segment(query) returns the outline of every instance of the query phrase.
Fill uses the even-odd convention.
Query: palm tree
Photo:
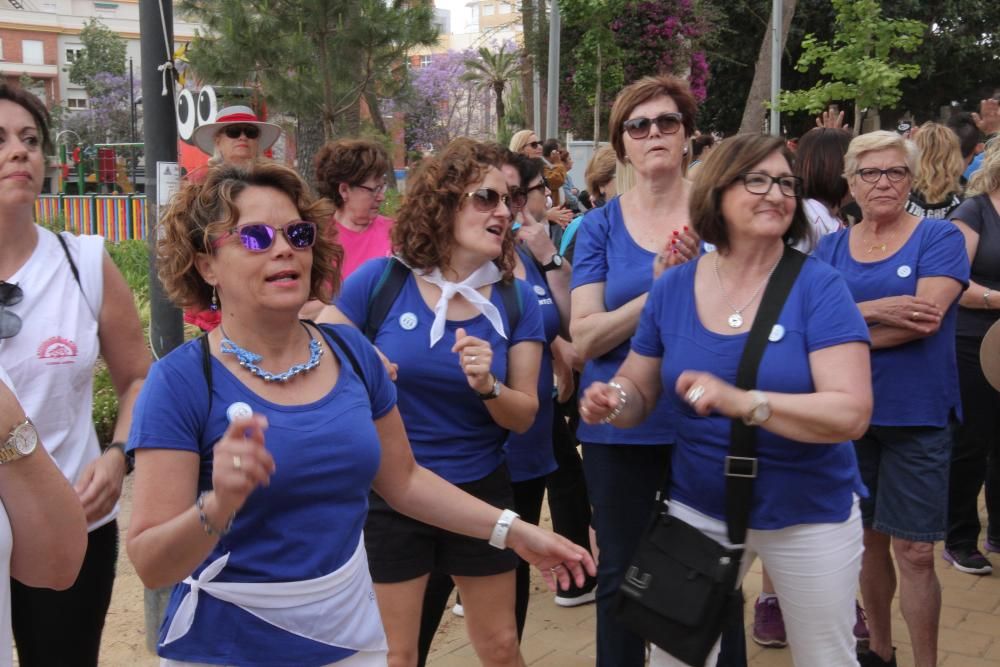
[[[466,72],[461,76],[462,80],[472,82],[478,90],[491,90],[495,96],[495,104],[498,132],[504,127],[505,109],[503,96],[505,88],[520,72],[520,54],[514,51],[507,51],[507,44],[500,46],[499,51],[493,53],[485,47],[478,48],[478,58],[472,58],[465,61]]]

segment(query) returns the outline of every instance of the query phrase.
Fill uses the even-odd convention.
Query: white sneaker
[[[465,614],[464,613],[464,607],[460,602],[456,602],[452,608],[452,613],[456,616],[464,618]]]

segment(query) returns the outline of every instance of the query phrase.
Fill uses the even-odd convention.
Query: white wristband
[[[513,520],[519,518],[519,515],[511,510],[505,509],[501,514],[495,525],[488,543],[494,547],[501,550],[506,549],[506,539]]]

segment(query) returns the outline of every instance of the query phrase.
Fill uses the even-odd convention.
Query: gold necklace
[[[867,243],[868,246],[865,254],[871,254],[875,251],[886,252],[890,243],[894,240],[897,230],[894,229],[890,235],[881,243],[871,243],[863,239],[863,244]],[[867,238],[867,228],[865,231],[865,235]],[[873,238],[876,235],[872,234]]]

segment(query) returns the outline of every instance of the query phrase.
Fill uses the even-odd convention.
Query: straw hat
[[[197,128],[192,135],[192,141],[200,150],[209,155],[213,155],[215,151],[215,139],[218,132],[228,125],[250,125],[257,126],[261,132],[258,141],[258,149],[260,153],[271,147],[277,140],[281,133],[281,127],[275,124],[260,121],[252,109],[246,106],[231,106],[221,109],[218,113],[215,122],[202,125]]]
[[[998,391],[1000,391],[1000,321],[996,321],[991,327],[983,339],[980,350],[980,362],[985,376],[989,383]]]

